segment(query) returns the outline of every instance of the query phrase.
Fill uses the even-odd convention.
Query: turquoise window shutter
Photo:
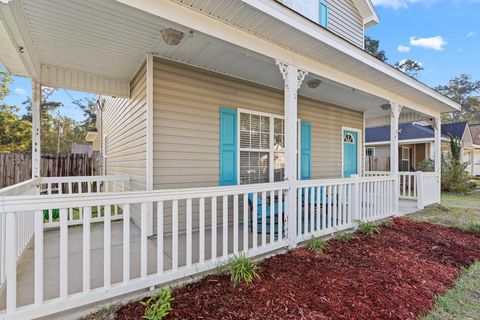
[[[220,110],[220,186],[233,185],[237,185],[237,111],[234,109],[222,108]]]
[[[301,151],[300,170],[301,172],[300,179],[303,180],[311,179],[311,123],[307,121],[301,121],[301,128],[300,132],[301,136]]]
[[[320,20],[319,23],[322,27],[327,28],[328,24],[328,9],[327,4],[324,0],[320,1],[319,10],[320,10],[319,19]]]

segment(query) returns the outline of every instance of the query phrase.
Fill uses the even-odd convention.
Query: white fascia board
[[[425,138],[423,139],[417,139],[399,140],[400,145],[401,144],[414,144],[423,143],[434,142],[434,138]],[[371,142],[364,144],[367,146],[390,145],[390,141],[380,141],[378,142]],[[449,140],[443,137],[442,137],[441,141],[447,141]]]
[[[394,101],[413,110],[432,116],[437,116],[441,112],[434,106],[422,106],[408,98],[371,84],[370,82],[353,76],[340,71],[313,59],[297,53],[235,27],[179,4],[169,1],[143,0],[116,0],[116,1],[140,10],[144,11],[175,23],[223,40],[232,44],[277,60],[294,65],[298,68],[317,74],[339,83],[390,101]],[[339,41],[340,37],[335,36],[324,30],[318,30],[324,38],[332,37],[328,42],[346,45],[348,41]],[[276,14],[280,20],[292,20],[292,12],[284,11]],[[369,56],[364,51],[350,44],[345,50]],[[307,29],[304,19],[300,19],[304,22],[298,25],[302,28]],[[456,104],[444,96],[440,96],[449,103]],[[378,64],[378,58],[370,58],[377,60],[368,64]],[[255,5],[259,1],[251,0],[243,0],[251,2]],[[286,10],[282,4],[276,4]],[[257,8],[263,5],[258,3]],[[457,110],[453,106],[451,110]],[[263,6],[265,10],[269,8]],[[396,71],[393,67],[389,68]],[[268,1],[274,3],[276,1]]]

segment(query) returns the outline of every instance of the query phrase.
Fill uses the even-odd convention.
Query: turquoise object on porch
[[[257,197],[257,202],[255,205],[254,200],[253,193],[249,193],[248,198],[250,205],[252,209],[252,215],[253,213],[253,206],[256,205],[257,209],[257,230],[261,232],[261,223],[263,206],[261,197]],[[277,199],[274,199],[273,211],[273,215],[275,220],[275,231],[276,233],[278,223],[278,219],[279,211],[279,203]],[[265,210],[267,219],[270,219],[272,211],[272,201],[270,198],[270,202],[266,204]],[[285,200],[282,203],[282,211],[285,216]],[[267,223],[267,233],[270,233],[270,223]]]
[[[220,107],[220,112],[220,183],[221,186],[233,185],[237,185],[237,110]]]
[[[300,167],[300,180],[306,180],[311,179],[311,123],[307,121],[301,121],[300,136],[301,134],[300,145],[301,152]]]
[[[354,131],[350,130],[343,130],[343,176],[346,178],[350,177],[354,174],[358,174],[358,133]]]

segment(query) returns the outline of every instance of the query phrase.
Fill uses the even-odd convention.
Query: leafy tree
[[[25,152],[31,150],[31,123],[22,119],[17,116],[18,108],[14,106],[9,106],[5,104],[0,106],[0,153],[21,152]]]
[[[465,170],[466,170],[468,163],[462,163],[461,158],[461,152],[462,146],[460,140],[450,135],[450,152],[442,157],[442,169],[441,186],[443,191],[454,192],[466,192],[471,190],[472,186],[469,182],[469,177]]]
[[[3,100],[9,93],[9,91],[8,84],[12,83],[13,80],[12,79],[8,73],[4,71],[0,71],[0,101],[4,101]]]
[[[84,98],[86,99],[74,100],[72,102],[81,109],[84,114],[85,118],[86,117],[82,124],[82,126],[84,126],[87,131],[96,127],[96,112],[95,114],[96,100],[94,99],[88,98]]]
[[[380,60],[385,62],[387,59],[386,54],[384,50],[379,50],[379,44],[380,46],[379,40],[372,39],[371,37],[367,36],[365,36],[364,40],[365,50],[366,52]]]
[[[414,78],[417,78],[420,71],[424,70],[423,66],[420,62],[413,60],[409,59],[406,59],[399,61],[393,66],[398,69]]]
[[[460,111],[449,113],[443,116],[443,122],[457,122],[461,121],[476,122],[480,122],[480,81],[476,81],[472,80],[471,76],[466,74],[460,74],[460,75],[452,79],[445,85],[438,86],[434,89],[460,104],[462,106],[462,110]]]

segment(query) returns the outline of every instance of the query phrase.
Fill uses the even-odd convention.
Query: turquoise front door
[[[358,174],[358,133],[354,131],[348,130],[343,130],[343,174],[345,178],[349,177],[354,174]]]

